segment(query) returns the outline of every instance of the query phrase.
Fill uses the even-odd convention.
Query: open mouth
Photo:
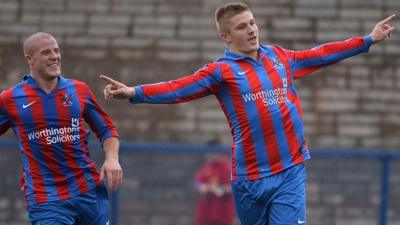
[[[58,68],[59,66],[59,64],[57,63],[51,63],[53,64],[49,64],[48,67]]]
[[[256,43],[257,41],[257,37],[255,36],[249,39],[247,40],[252,43]]]

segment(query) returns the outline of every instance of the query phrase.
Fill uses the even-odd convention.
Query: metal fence
[[[311,152],[313,159],[306,163],[308,172],[308,224],[329,225],[345,224],[350,225],[366,225],[370,224],[385,225],[400,225],[400,187],[400,152],[376,150],[317,149]],[[193,207],[196,201],[196,194],[193,188],[193,176],[195,172],[205,160],[205,153],[214,152],[229,152],[231,148],[224,146],[217,146],[121,142],[121,163],[124,169],[124,183],[118,192],[111,192],[111,225],[134,225],[138,224],[159,225],[175,224],[180,225],[193,225]],[[27,224],[25,209],[21,206],[22,194],[16,197],[18,179],[13,175],[20,171],[18,160],[19,154],[14,140],[1,140],[0,147],[3,151],[0,163],[2,174],[0,198],[0,225],[5,224],[12,225]],[[17,206],[20,211],[20,215],[3,213],[2,202],[14,196],[5,206],[14,211]],[[99,166],[102,161],[103,153],[96,144],[92,153]]]

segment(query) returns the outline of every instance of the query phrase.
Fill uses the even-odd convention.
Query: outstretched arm
[[[108,82],[104,90],[104,95],[105,99],[109,100],[113,98],[120,99],[128,99],[133,104],[141,103],[164,104],[185,102],[200,98],[216,92],[220,87],[222,82],[221,69],[219,63],[213,63],[204,67],[193,74],[185,76],[179,79],[151,84],[141,85],[133,87],[129,87],[124,84],[114,80],[101,74],[100,78]]]
[[[395,17],[395,14],[394,14],[390,16],[377,23],[370,34],[371,37],[373,41],[373,43],[377,43],[384,40],[387,37],[391,37],[391,33],[393,32],[395,28],[388,23]]]
[[[328,65],[358,54],[360,53],[367,52],[372,44],[382,41],[388,36],[389,38],[394,29],[395,28],[387,23],[395,17],[395,15],[391,15],[376,24],[372,31],[369,35],[362,37],[356,37],[344,41],[328,43],[318,46],[308,50],[298,51],[293,51],[282,49],[288,57],[293,75],[294,78],[300,78]],[[279,48],[275,51],[279,52]]]

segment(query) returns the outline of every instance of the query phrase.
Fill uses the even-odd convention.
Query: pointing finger
[[[123,84],[109,77],[104,75],[100,75],[100,77],[101,79],[110,83],[114,85],[115,85],[119,86]]]
[[[397,15],[393,14],[390,16],[389,16],[378,23],[382,25],[387,23],[391,20]]]

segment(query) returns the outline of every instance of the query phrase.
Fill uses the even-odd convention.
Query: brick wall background
[[[63,63],[63,73],[72,78],[76,78],[89,83],[99,100],[115,120],[123,139],[133,141],[177,142],[201,144],[219,135],[228,146],[231,142],[228,124],[214,97],[209,97],[189,103],[174,105],[129,105],[125,102],[106,103],[101,96],[104,83],[98,79],[98,74],[107,74],[128,84],[149,83],[173,79],[193,72],[205,64],[222,55],[224,44],[218,40],[212,16],[216,7],[226,2],[220,0],[13,0],[0,0],[0,91],[20,81],[22,74],[28,72],[22,53],[22,42],[29,35],[38,31],[50,32],[56,36],[62,49]],[[370,53],[358,56],[328,67],[295,83],[301,97],[307,138],[312,148],[373,148],[396,150],[400,148],[400,36],[396,32],[391,39],[371,48]],[[400,0],[250,0],[251,5],[260,30],[261,42],[278,44],[289,49],[306,49],[325,42],[340,40],[369,33],[377,21],[393,13],[399,12]],[[399,19],[393,22],[399,30]],[[318,213],[310,209],[310,215],[314,216]],[[320,218],[328,218],[322,212]],[[337,204],[347,204],[344,200]],[[369,224],[362,222],[353,224]]]
[[[216,7],[226,1],[218,0],[60,0],[0,0],[0,56],[1,90],[19,81],[27,69],[21,51],[21,42],[33,32],[44,31],[54,34],[59,41],[63,52],[63,71],[67,76],[87,81],[100,99],[104,84],[97,76],[104,73],[129,84],[149,83],[173,79],[192,73],[205,64],[222,55],[225,46],[217,37],[212,17]],[[296,82],[304,110],[306,135],[312,147],[352,147],[396,149],[400,147],[400,93],[400,35],[394,34],[391,39],[372,47],[369,54],[361,55],[324,69]],[[306,49],[325,42],[341,40],[354,36],[368,34],[376,22],[400,9],[400,2],[396,0],[250,0],[255,15],[263,43],[275,43],[289,49]],[[123,137],[132,140],[163,141],[175,141],[189,143],[203,143],[216,135],[222,136],[227,144],[231,142],[228,126],[215,98],[211,96],[191,103],[176,105],[145,105],[131,106],[124,103],[109,103],[101,102],[115,119]]]

